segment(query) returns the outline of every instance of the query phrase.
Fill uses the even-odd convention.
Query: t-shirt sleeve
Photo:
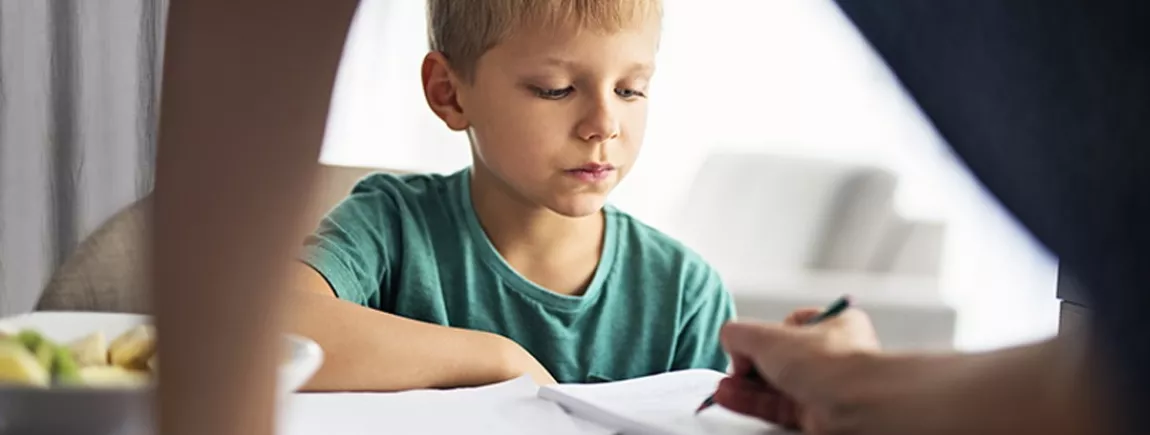
[[[684,315],[678,337],[673,363],[673,370],[697,368],[708,368],[720,371],[727,371],[729,364],[729,358],[722,348],[719,339],[720,331],[723,325],[734,318],[735,312],[733,301],[715,270],[701,261],[696,265],[685,281],[686,288],[683,293],[686,297]]]
[[[301,261],[312,267],[325,278],[339,298],[362,305],[378,309],[386,295],[381,294],[390,261],[391,245],[395,238],[391,233],[393,217],[392,207],[387,206],[395,202],[386,191],[371,187],[370,179],[360,183],[350,195],[323,218],[315,232],[306,238]]]

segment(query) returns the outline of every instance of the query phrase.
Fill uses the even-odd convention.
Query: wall
[[[900,175],[899,210],[910,217],[945,221],[948,231],[941,290],[945,299],[959,310],[957,345],[964,349],[987,349],[1046,337],[1056,331],[1057,305],[1054,296],[1055,264],[968,175],[879,60],[829,0],[666,0],[665,28],[657,75],[652,86],[649,132],[640,162],[612,199],[618,206],[673,234],[671,222],[704,155],[714,150],[730,150],[821,158],[878,165]],[[369,0],[362,5],[341,73],[323,160],[328,163],[448,171],[468,163],[465,137],[448,133],[425,106],[419,86],[419,62],[426,50],[422,1]]]

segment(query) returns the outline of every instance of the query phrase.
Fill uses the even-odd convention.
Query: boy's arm
[[[338,299],[327,281],[315,270],[304,264],[295,264],[293,268],[293,280],[298,290],[291,292],[292,317],[289,330],[315,340],[324,350],[324,364],[304,388],[308,390],[369,391],[396,391],[426,388],[443,388],[489,384],[529,374],[539,383],[553,383],[554,379],[528,352],[510,339],[494,334],[424,323],[376,310]]]

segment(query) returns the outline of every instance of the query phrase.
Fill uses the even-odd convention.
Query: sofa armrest
[[[885,348],[893,350],[950,350],[954,348],[957,314],[956,310],[941,299],[937,290],[938,280],[934,277],[897,276],[868,274],[829,274],[816,273],[784,283],[733,283],[729,285],[740,318],[775,322],[780,321],[795,309],[806,307],[822,307],[842,294],[850,294],[856,305],[869,315]]]

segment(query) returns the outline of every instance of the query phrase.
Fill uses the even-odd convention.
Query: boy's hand
[[[503,370],[503,376],[504,380],[517,378],[525,374],[529,374],[538,385],[546,385],[558,383],[544,366],[537,361],[533,355],[513,340],[501,336],[497,336],[500,340],[499,347]]]
[[[803,309],[793,313],[781,324],[731,323],[724,327],[721,338],[724,347],[732,357],[734,372],[730,378],[723,380],[715,396],[716,402],[733,411],[753,416],[791,428],[800,427],[810,433],[835,433],[833,429],[848,421],[841,413],[847,409],[841,396],[847,392],[844,383],[859,363],[856,356],[877,352],[880,347],[869,318],[858,309],[849,309],[838,316],[813,326],[799,326],[819,313],[820,309]],[[745,375],[753,367],[769,382],[765,383],[746,379]]]

